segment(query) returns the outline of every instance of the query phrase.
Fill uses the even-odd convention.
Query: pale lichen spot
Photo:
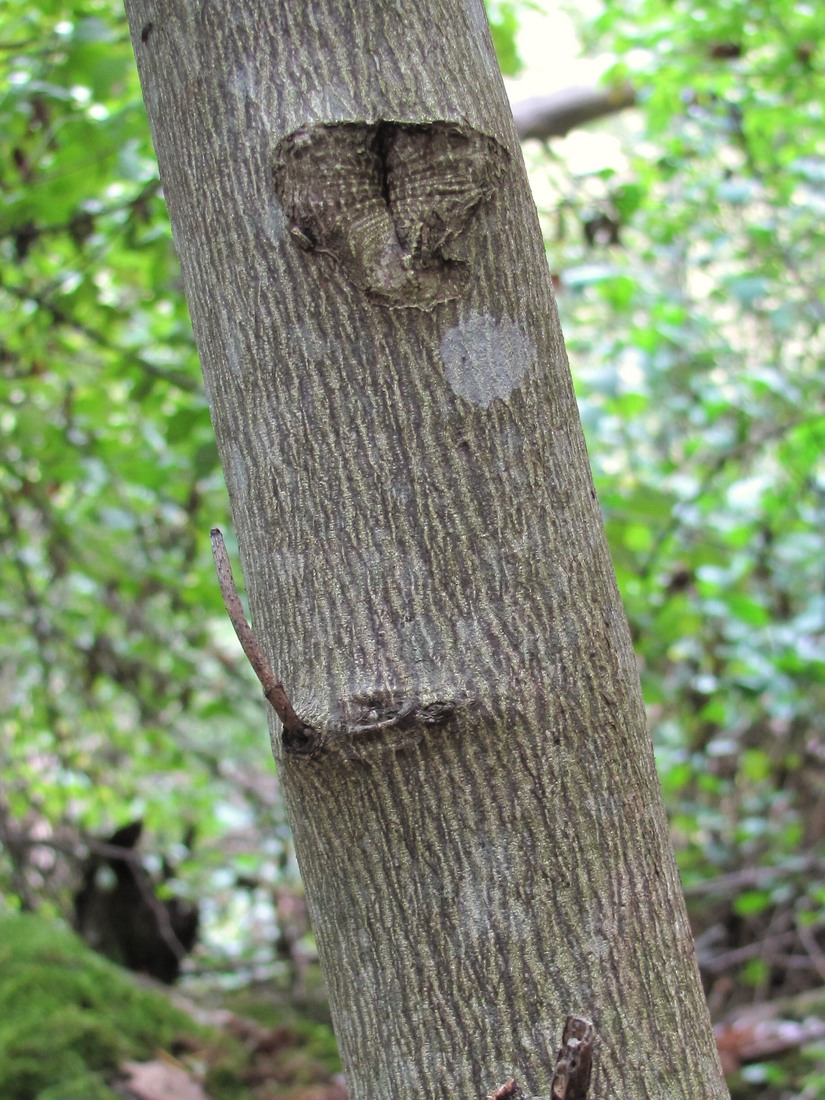
[[[206,372],[203,376],[204,391],[208,407],[211,415],[214,417],[215,408],[214,405],[214,393],[211,381],[211,372]]]
[[[226,479],[230,489],[236,492],[245,492],[249,482],[247,463],[243,453],[238,443],[233,441],[230,445],[226,465]]]
[[[227,91],[235,102],[236,109],[245,111],[250,102],[257,103],[259,96],[259,91],[255,72],[251,67],[244,65],[238,65],[229,75],[226,82]]]
[[[496,399],[507,400],[536,360],[536,347],[531,339],[518,324],[506,317],[497,320],[488,314],[474,313],[444,334],[441,341],[441,354],[445,369],[446,380],[455,394],[465,400],[487,408]]]
[[[237,323],[231,318],[228,309],[224,309],[221,316],[224,353],[227,366],[234,375],[238,376],[242,374],[245,366],[245,360],[243,342]]]
[[[286,224],[282,209],[275,199],[265,205],[257,215],[255,220],[262,236],[272,244],[276,244],[284,238],[286,231]]]

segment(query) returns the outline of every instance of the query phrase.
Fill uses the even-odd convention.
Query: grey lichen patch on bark
[[[372,126],[362,123],[319,124],[298,128],[278,144],[273,172],[276,193],[285,211],[292,240],[305,251],[329,255],[352,283],[387,306],[426,309],[461,295],[471,269],[473,214],[494,194],[510,156],[496,140],[468,126],[452,122],[436,121],[418,125],[384,121]]]
[[[536,361],[537,350],[530,336],[510,318],[504,317],[498,320],[486,314],[473,313],[447,331],[442,337],[440,347],[446,380],[455,394],[467,401],[487,408],[496,399],[507,400]]]

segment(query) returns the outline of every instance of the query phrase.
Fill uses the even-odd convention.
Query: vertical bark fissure
[[[247,580],[256,637],[300,716],[327,740],[313,759],[282,759],[277,723],[271,728],[353,1100],[387,1100],[411,1095],[479,1100],[512,1076],[531,1097],[550,1094],[563,1020],[572,1015],[592,1020],[597,1037],[591,1094],[603,1100],[721,1100],[726,1095],[700,990],[642,710],[635,664],[595,500],[538,226],[479,1],[319,0],[273,6],[242,0],[126,0]],[[495,188],[473,207],[459,235],[467,281],[450,297],[390,304],[334,263],[299,247],[289,227],[300,215],[281,208],[275,176],[283,141],[301,129],[386,126],[418,137],[445,127],[480,136],[506,151]]]

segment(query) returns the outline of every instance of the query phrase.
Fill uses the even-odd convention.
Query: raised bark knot
[[[496,140],[464,124],[440,121],[417,124],[382,121],[376,124],[352,123],[318,124],[302,127],[285,137],[277,146],[273,175],[276,193],[285,212],[292,240],[303,250],[332,257],[343,274],[360,289],[389,306],[425,309],[460,295],[468,281],[473,249],[470,230],[474,214],[494,193],[510,156]]]
[[[376,691],[356,694],[342,701],[336,715],[322,724],[320,756],[337,756],[366,763],[378,763],[385,755],[398,753],[417,743],[430,734],[445,732],[454,725],[467,704],[455,699],[441,699],[425,701],[389,691]]]

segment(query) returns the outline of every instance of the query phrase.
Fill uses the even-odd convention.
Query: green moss
[[[183,1038],[196,1036],[200,1030],[160,993],[140,988],[131,976],[95,954],[80,939],[62,925],[29,914],[0,917],[0,1095],[5,1100],[105,1100],[115,1097],[104,1081],[123,1059],[150,1059],[157,1050]]]
[[[39,1093],[38,1100],[119,1100],[118,1096],[109,1087],[101,1074],[93,1073],[87,1073],[70,1081],[48,1087]]]
[[[199,1027],[162,992],[142,987],[134,977],[90,950],[79,938],[60,923],[29,915],[0,915],[0,1100],[117,1100],[117,1070],[124,1060],[144,1061],[154,1059],[160,1050],[194,1050],[201,1071],[205,1071],[204,1087],[213,1100],[265,1100],[300,1085],[324,1083],[339,1064],[330,1027],[275,1008],[269,991],[261,991],[257,1007],[272,1020],[275,1044],[264,1042],[252,1049],[227,1031]],[[251,1092],[248,1079],[258,1082]]]

